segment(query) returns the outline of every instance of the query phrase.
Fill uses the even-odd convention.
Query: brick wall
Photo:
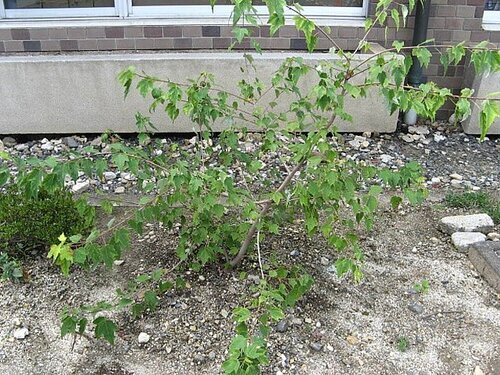
[[[112,26],[110,27],[75,27],[53,28],[22,28],[0,29],[0,53],[91,51],[136,50],[196,50],[227,49],[233,41],[231,27],[227,26]],[[483,30],[481,26],[484,4],[484,0],[433,0],[429,25],[428,38],[434,38],[439,43],[467,41],[476,42],[486,39],[500,47],[500,31],[491,32]],[[264,50],[305,50],[305,42],[302,36],[293,26],[282,27],[277,36],[270,37],[268,26],[252,29],[253,36]],[[436,54],[426,72],[428,79],[456,90],[463,87],[465,64],[450,68],[445,75],[438,63],[439,59]],[[375,28],[370,39],[383,45],[391,45],[393,40],[403,40],[408,46],[411,42],[414,19],[410,16],[406,28],[397,29],[391,26],[385,34],[384,28]],[[331,34],[338,42],[343,49],[354,50],[364,33],[364,28],[348,27],[331,27]],[[326,38],[320,37],[318,45],[319,49],[329,49],[330,43]],[[376,1],[371,0],[370,13],[374,12]],[[247,40],[239,48],[251,48]],[[442,117],[449,115],[446,111],[441,113]]]

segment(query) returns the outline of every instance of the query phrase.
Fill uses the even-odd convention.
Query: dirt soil
[[[370,140],[374,148],[364,152],[352,150],[354,156],[377,160],[383,151],[397,161],[416,160],[424,166],[426,178],[441,177],[441,182],[429,184],[432,196],[420,207],[403,206],[397,213],[389,209],[386,201],[382,206],[373,232],[362,234],[361,244],[366,254],[363,282],[355,284],[348,278],[338,279],[330,266],[339,256],[319,238],[308,239],[304,234],[300,223],[282,229],[279,235],[267,238],[261,246],[264,263],[273,261],[287,265],[301,264],[316,280],[313,289],[288,314],[279,331],[274,327],[269,342],[270,365],[262,369],[265,375],[303,374],[410,375],[500,375],[500,298],[473,268],[466,255],[455,251],[448,236],[438,231],[437,224],[443,216],[464,212],[444,206],[443,197],[451,188],[449,173],[460,173],[478,187],[500,197],[500,146],[499,139],[480,145],[475,138],[456,133],[447,135],[447,141],[433,142],[427,153],[424,146],[404,143],[398,135]],[[73,341],[71,337],[60,338],[60,315],[64,308],[113,298],[116,288],[122,288],[137,275],[175,264],[176,234],[152,225],[146,237],[134,239],[131,249],[124,255],[124,263],[109,270],[102,268],[89,272],[77,269],[65,278],[41,253],[26,259],[23,264],[31,276],[30,283],[0,282],[0,375],[129,375],[218,374],[234,330],[230,312],[243,301],[259,272],[257,259],[249,259],[240,267],[252,276],[241,282],[238,271],[227,271],[221,266],[212,266],[201,274],[186,270],[180,275],[188,281],[187,289],[163,294],[159,309],[134,322],[126,312],[112,316],[121,328],[114,346],[90,336]],[[428,279],[430,286],[426,293],[415,292],[414,285]],[[13,337],[14,330],[26,327],[30,334],[20,341]],[[138,344],[138,334],[144,331],[152,337],[147,344]]]
[[[269,348],[271,363],[262,373],[269,374],[471,374],[477,365],[486,374],[500,374],[500,298],[473,269],[465,254],[459,253],[453,248],[448,237],[437,230],[437,221],[447,214],[460,212],[446,208],[436,196],[421,207],[404,207],[397,213],[382,208],[374,231],[364,236],[362,243],[366,253],[365,279],[357,286],[348,278],[340,279],[320,260],[322,256],[334,260],[336,256],[319,238],[308,239],[298,227],[291,226],[262,244],[264,260],[276,251],[281,262],[288,264],[301,263],[316,279],[313,290],[287,315],[286,332],[272,331]],[[152,228],[156,237],[151,240],[136,239],[123,264],[111,270],[100,269],[90,273],[77,270],[66,279],[42,257],[34,257],[25,264],[33,279],[27,284],[0,283],[0,373],[6,375],[29,374],[135,374],[139,375],[174,374],[218,374],[233,330],[230,312],[247,292],[251,281],[239,281],[238,274],[214,267],[201,276],[189,271],[183,273],[189,284],[185,291],[168,293],[162,297],[160,308],[139,321],[131,321],[126,313],[117,316],[121,329],[115,346],[90,338],[79,339],[72,350],[72,338],[61,339],[59,333],[59,315],[64,307],[111,298],[116,289],[138,274],[175,263],[174,249],[175,235]],[[12,335],[17,323],[30,330],[25,340],[15,340]],[[425,279],[431,285],[427,293],[415,293],[413,286]],[[140,345],[137,339],[139,332],[146,332],[152,336],[148,344]],[[254,270],[249,274],[258,275],[257,264],[250,261],[242,268]],[[398,341],[408,341],[406,351],[398,350]],[[421,312],[411,311],[410,305],[423,308]]]

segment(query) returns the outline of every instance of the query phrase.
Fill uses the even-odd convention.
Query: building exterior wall
[[[110,26],[50,27],[36,27],[30,28],[8,27],[0,21],[0,54],[35,53],[63,53],[79,51],[99,51],[192,50],[223,50],[228,48],[234,40],[229,25],[216,25],[114,26],[110,20]],[[484,7],[484,0],[433,0],[429,25],[428,39],[434,38],[437,43],[459,42],[463,40],[474,42],[488,40],[500,47],[500,31],[485,31],[482,27],[482,19]],[[293,26],[284,26],[277,36],[270,37],[269,26],[253,29],[253,36],[264,50],[305,50],[305,40]],[[464,73],[467,68],[464,63],[456,67],[450,67],[445,74],[439,63],[439,56],[435,55],[425,73],[430,80],[458,91],[464,86]],[[411,43],[414,18],[410,15],[407,26],[398,30],[393,26],[385,32],[384,28],[375,28],[369,40],[388,46],[395,40],[403,40],[407,46]],[[331,34],[344,49],[353,50],[364,33],[364,27],[340,26],[331,25]],[[331,46],[325,37],[320,37],[318,45],[319,50],[326,50]],[[250,43],[246,41],[235,49],[250,49]],[[371,0],[369,13],[374,14],[376,1]],[[451,108],[441,112],[441,117],[449,116]]]

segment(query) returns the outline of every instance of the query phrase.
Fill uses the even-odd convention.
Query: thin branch
[[[183,87],[190,87],[190,85],[188,84],[176,82],[166,79],[161,79],[143,74],[135,73],[135,75],[139,78],[146,79],[150,79],[156,82],[164,83],[168,84],[172,84]],[[236,94],[233,93],[226,90],[211,86],[209,90],[217,92],[221,92],[240,100],[241,100],[250,104],[254,104],[254,102],[253,101]]]
[[[260,248],[260,230],[258,230],[257,233],[256,245],[257,249],[258,258],[259,266],[261,274],[262,279],[264,279],[265,278],[263,268],[261,255]]]
[[[338,44],[336,42],[323,28],[319,27],[318,28],[319,32],[325,36],[334,46],[337,50],[342,50]],[[303,14],[293,7],[289,5],[285,6],[290,10],[298,15],[298,16],[307,20],[311,20],[308,17]]]

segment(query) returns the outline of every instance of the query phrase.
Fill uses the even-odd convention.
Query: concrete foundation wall
[[[123,133],[136,131],[134,115],[137,111],[147,114],[151,100],[140,97],[135,89],[131,89],[131,95],[124,101],[122,88],[116,78],[119,72],[128,66],[133,65],[149,74],[178,81],[194,78],[204,71],[214,74],[217,82],[221,87],[232,92],[237,92],[237,83],[242,77],[239,67],[246,63],[242,53],[185,53],[111,54],[41,55],[35,56],[0,56],[0,134],[59,133],[99,133],[109,129]],[[339,123],[340,130],[346,132],[361,132],[365,131],[392,132],[396,129],[397,114],[389,115],[384,99],[374,89],[367,98],[359,99],[346,98],[347,111],[353,115],[354,123]],[[266,82],[286,57],[298,55],[287,53],[266,53],[254,56],[259,78]],[[163,111],[159,110],[150,116],[160,132],[193,132],[193,124],[184,116],[172,123]],[[325,58],[325,54],[302,54],[303,58],[312,62]],[[215,130],[220,130],[224,125],[219,123]]]
[[[499,72],[473,77],[468,77],[468,83],[474,90],[474,96],[481,97],[486,97],[488,94],[500,92],[500,72]],[[462,124],[465,133],[470,134],[480,134],[480,129],[479,118],[480,110],[477,106],[473,105],[471,106],[472,112],[470,117],[465,120]],[[487,134],[500,134],[500,119],[498,116],[489,130]],[[470,70],[473,70],[471,66]]]

